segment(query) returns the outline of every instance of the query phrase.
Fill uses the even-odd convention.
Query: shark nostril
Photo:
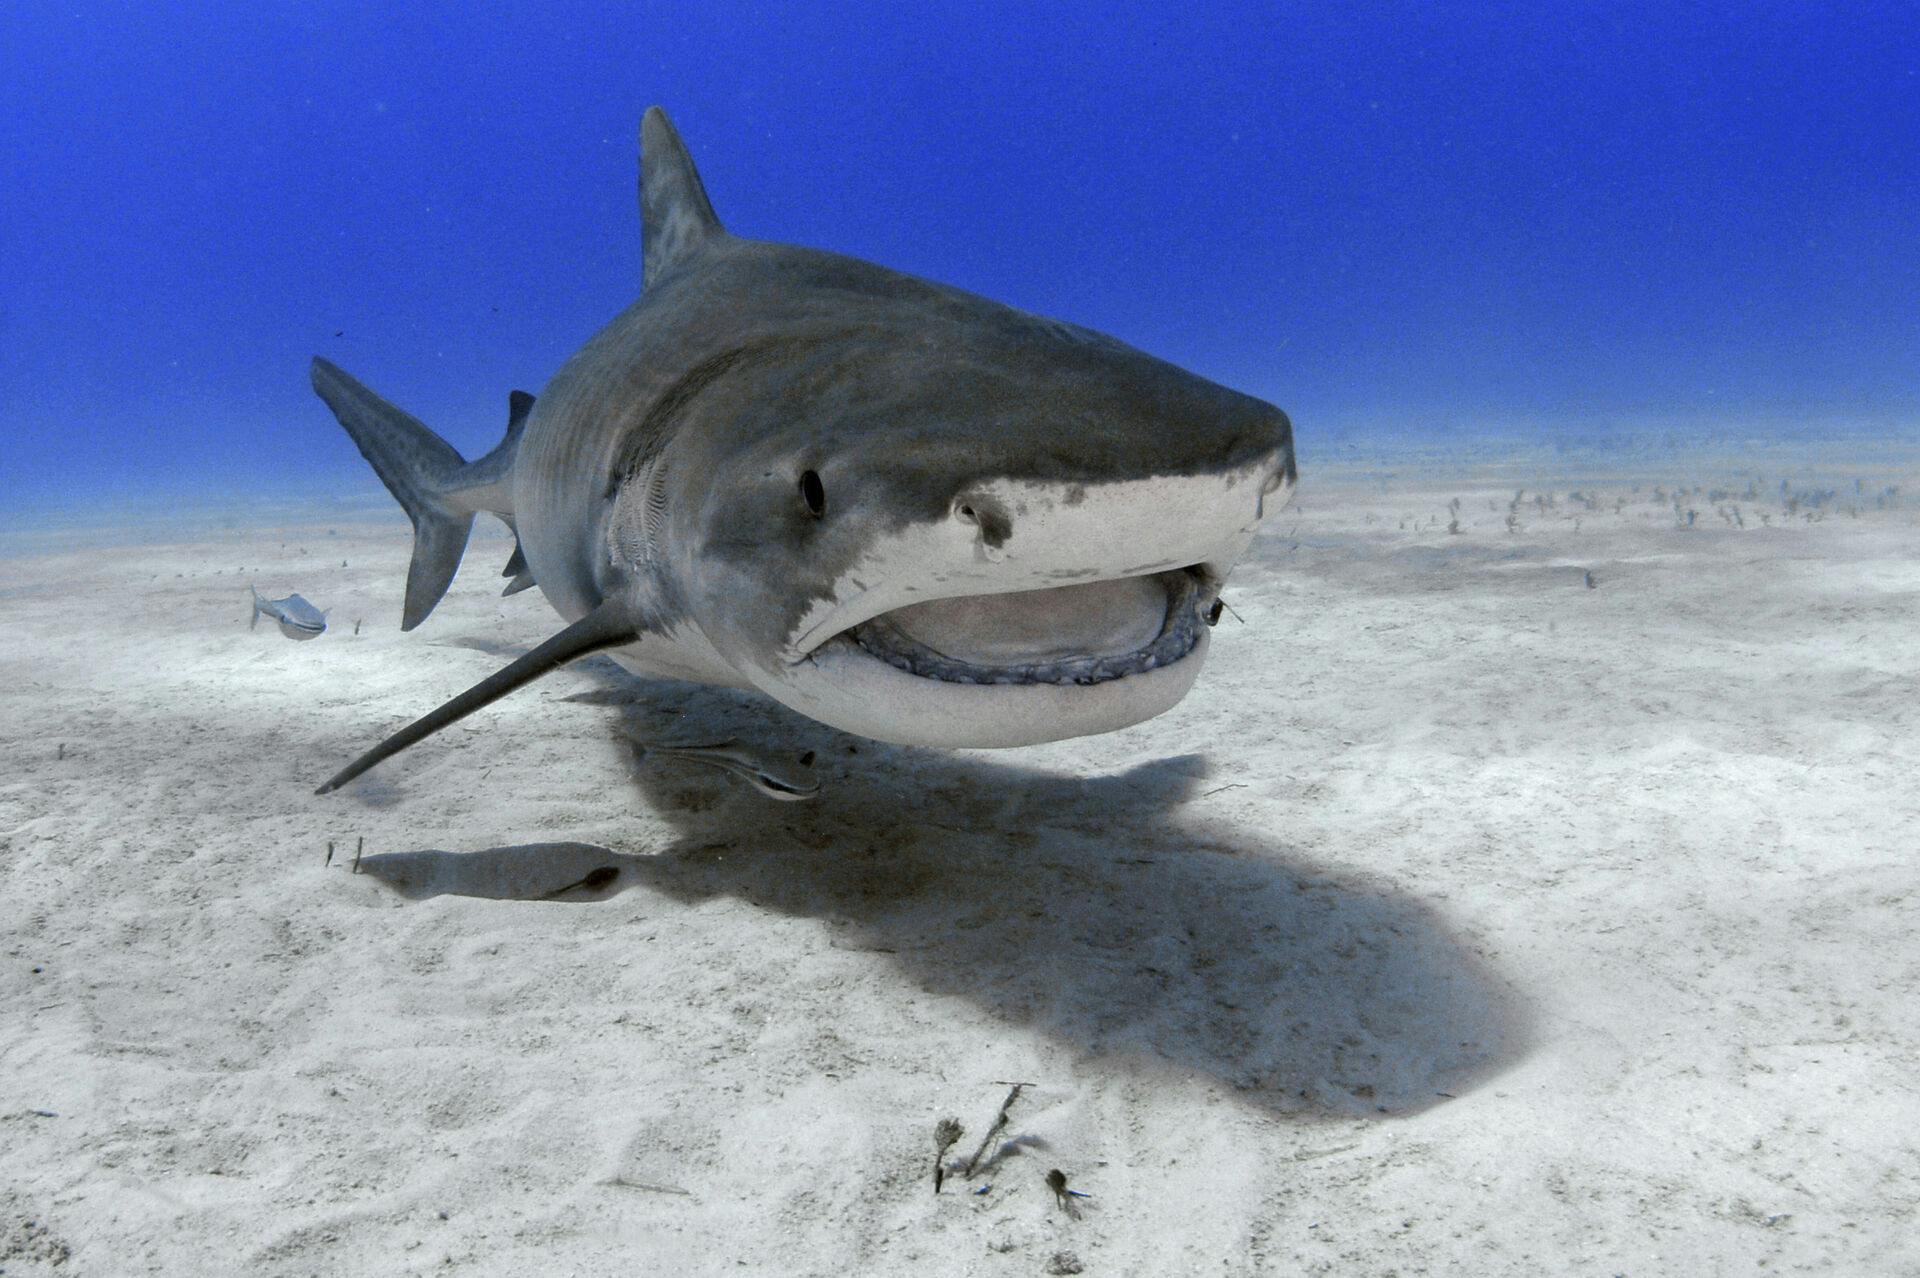
[[[955,497],[950,509],[953,520],[978,530],[978,536],[988,549],[997,550],[1008,540],[1012,531],[1012,517],[1001,501],[994,497],[975,492],[970,496]]]

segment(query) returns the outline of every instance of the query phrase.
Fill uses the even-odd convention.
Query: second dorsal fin
[[[536,584],[524,554],[524,549],[518,538],[517,529],[515,549],[501,575],[511,579],[502,592],[503,596],[510,596],[529,588]]]
[[[693,161],[666,113],[658,105],[648,109],[642,121],[640,198],[643,242],[643,285],[650,289],[656,281],[698,253],[707,242],[725,233],[713,210]]]

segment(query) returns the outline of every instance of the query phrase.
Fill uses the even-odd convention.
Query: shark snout
[[[1267,514],[1284,506],[1291,497],[1296,474],[1291,448],[1280,448],[1249,465],[1196,475],[1161,477],[1117,483],[982,481],[965,486],[949,503],[949,520],[971,546],[973,560],[996,564],[1011,558],[1047,572],[1083,570],[1094,563],[1104,567],[1121,559],[1140,560],[1139,551],[1160,548],[1162,559],[1196,562],[1212,558],[1217,547],[1243,541]]]
[[[1045,589],[1194,568],[1219,581],[1245,550],[1263,517],[1282,505],[1292,489],[1282,450],[1251,462],[1206,473],[1129,479],[1104,483],[1018,479],[972,480],[953,493],[942,517],[877,535],[799,622],[782,648],[785,661],[801,660],[826,639],[882,613],[935,598]]]

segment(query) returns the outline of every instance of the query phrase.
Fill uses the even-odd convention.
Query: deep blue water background
[[[510,387],[538,390],[563,358],[638,293],[635,126],[647,104],[665,104],[693,150],[721,218],[736,233],[838,249],[1096,327],[1283,406],[1295,417],[1304,467],[1354,436],[1484,434],[1578,443],[1750,433],[1911,436],[1920,417],[1920,19],[1911,5],[1204,5],[1133,10],[1105,4],[520,5],[118,4],[23,2],[7,10],[0,82],[0,504],[28,506],[237,487],[268,493],[371,483],[364,465],[307,385],[307,357],[324,352],[473,454],[498,440]]]

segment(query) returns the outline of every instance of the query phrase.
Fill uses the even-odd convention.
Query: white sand
[[[310,790],[349,757],[555,628],[540,595],[495,597],[506,540],[482,537],[447,602],[412,636],[397,632],[407,533],[399,517],[22,552],[0,562],[0,1270],[30,1274],[1046,1274],[1076,1256],[1088,1274],[1894,1274],[1920,1270],[1920,892],[1920,502],[1873,498],[1914,475],[1870,467],[1808,522],[1776,490],[1820,478],[1771,458],[1736,530],[1701,493],[1692,531],[1650,498],[1654,483],[1746,488],[1734,464],[1671,460],[1637,474],[1586,478],[1513,470],[1445,481],[1306,468],[1300,508],[1277,519],[1236,577],[1209,670],[1179,710],[1125,734],[1021,751],[942,754],[856,743],[740,695],[633,680],[595,659],[522,692],[325,799]],[[819,801],[775,805],[711,769],[632,757],[620,735],[821,751]],[[1008,1089],[1028,1080],[990,1167],[932,1194],[933,1124],[956,1116],[970,1154]],[[333,630],[306,645],[246,626],[246,582],[332,607]],[[1042,1180],[1056,1166],[1089,1195],[1069,1220]],[[542,899],[604,865],[613,886]]]

